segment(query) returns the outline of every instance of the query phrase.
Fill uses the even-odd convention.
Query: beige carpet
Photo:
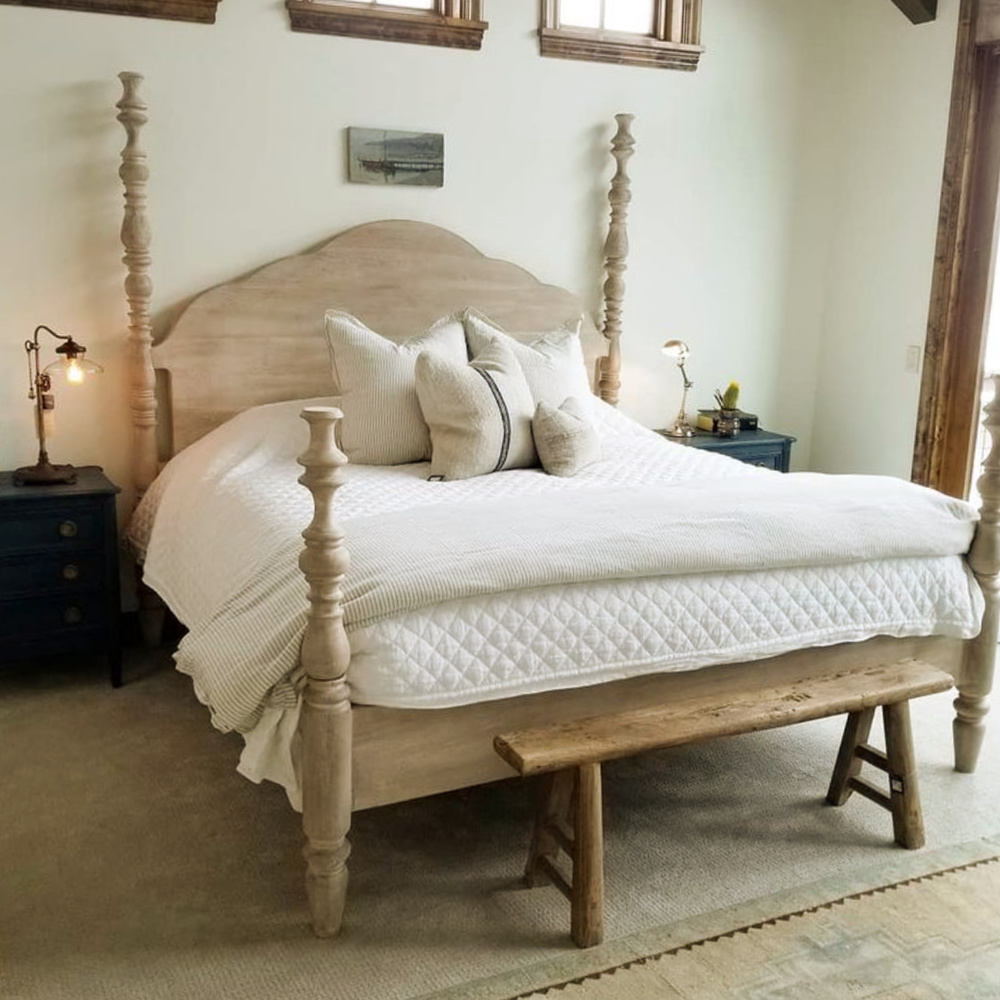
[[[1000,719],[991,733],[977,774],[960,776],[951,770],[949,697],[926,698],[914,706],[928,847],[915,853],[893,847],[888,814],[858,797],[840,810],[822,804],[841,728],[835,719],[622,762],[606,772],[607,943],[582,953],[568,942],[568,904],[553,888],[526,890],[519,881],[533,808],[531,784],[517,781],[358,814],[352,831],[351,888],[343,938],[317,942],[307,930],[302,886],[301,831],[279,788],[254,786],[234,773],[240,740],[213,731],[187,680],[171,669],[167,658],[131,655],[123,689],[109,688],[102,663],[0,671],[0,997],[4,1000],[165,1000],[232,997],[274,1000],[500,1000],[878,886],[1000,854]]]
[[[561,1000],[756,1000],[763,998],[798,1000],[842,1000],[847,997],[910,1000],[949,998],[956,1000],[995,1000],[1000,994],[1000,858],[996,857],[748,925],[548,988],[519,995],[511,1000],[546,997]]]

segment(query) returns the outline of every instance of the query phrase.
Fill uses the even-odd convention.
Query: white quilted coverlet
[[[862,640],[877,634],[971,636],[977,632],[983,606],[978,588],[960,556],[935,553],[763,570],[554,583],[511,592],[460,597],[349,627],[353,655],[348,677],[354,701],[389,706],[431,708],[586,684],[660,670],[684,670],[719,662],[761,658],[799,647]],[[190,630],[177,652],[178,668],[192,675],[199,697],[210,707],[215,725],[247,734],[248,747],[240,769],[250,777],[279,779],[296,799],[289,749],[297,718],[296,661],[305,615],[305,583],[294,567],[303,528],[311,519],[311,497],[297,482],[307,431],[298,413],[312,400],[256,407],[185,450],[167,466],[144,500],[129,529],[133,544],[145,553],[144,577]],[[571,478],[550,477],[538,470],[518,470],[456,482],[426,482],[426,463],[391,468],[348,466],[347,483],[337,493],[336,509],[348,540],[374,515],[449,504],[463,511],[481,500],[508,500],[517,508],[533,497],[563,496],[568,519],[582,500],[573,493],[637,482],[658,488],[709,477],[724,494],[729,480],[780,475],[666,441],[594,399],[594,418],[602,440],[603,460]],[[961,500],[938,504],[955,549],[961,551],[971,534],[976,512]]]

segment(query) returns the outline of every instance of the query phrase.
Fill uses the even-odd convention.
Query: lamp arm
[[[67,341],[72,341],[71,335],[61,335],[44,324],[40,324],[35,328],[32,341],[26,342],[26,348],[29,343],[36,352],[39,348],[39,333],[43,330],[53,337],[60,340]]]

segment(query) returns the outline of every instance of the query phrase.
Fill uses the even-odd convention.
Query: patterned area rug
[[[750,924],[534,992],[516,994],[517,998],[549,996],[561,1000],[675,1000],[707,1000],[724,997],[734,1000],[842,1000],[846,998],[878,998],[882,1000],[929,1000],[935,998],[994,1000],[1000,996],[1000,858],[993,857]]]

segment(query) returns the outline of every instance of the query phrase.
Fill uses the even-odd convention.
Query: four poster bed
[[[303,809],[311,918],[318,935],[336,934],[345,905],[351,812],[511,776],[492,748],[496,734],[718,692],[720,697],[795,678],[829,677],[914,657],[941,666],[956,677],[955,766],[972,771],[981,745],[997,635],[999,459],[994,450],[980,487],[985,509],[978,527],[968,505],[895,480],[872,477],[786,477],[668,442],[617,414],[631,116],[619,115],[606,256],[605,317],[600,332],[584,317],[576,298],[432,225],[396,221],[357,226],[314,251],[284,259],[198,296],[156,345],[151,332],[150,233],[145,211],[146,159],[138,140],[146,115],[137,74],[124,73],[119,119],[128,133],[122,164],[136,489],[141,501],[128,531],[144,562],[144,578],[189,629],[177,653],[217,726],[244,732],[244,773],[281,781]],[[445,412],[482,391],[496,404],[528,388],[540,461],[509,464],[523,423],[504,413],[500,471],[465,467],[483,440],[465,441],[471,420]],[[387,388],[363,379],[402,360],[411,367]],[[157,410],[156,372],[169,370],[169,402]],[[438,346],[415,355],[405,343],[417,334]],[[541,415],[558,425],[546,457]],[[172,460],[160,469],[165,428]],[[862,527],[842,512],[865,507]],[[991,431],[1000,424],[999,405],[990,412]],[[548,411],[537,397],[557,392]],[[306,470],[296,484],[295,458]]]

